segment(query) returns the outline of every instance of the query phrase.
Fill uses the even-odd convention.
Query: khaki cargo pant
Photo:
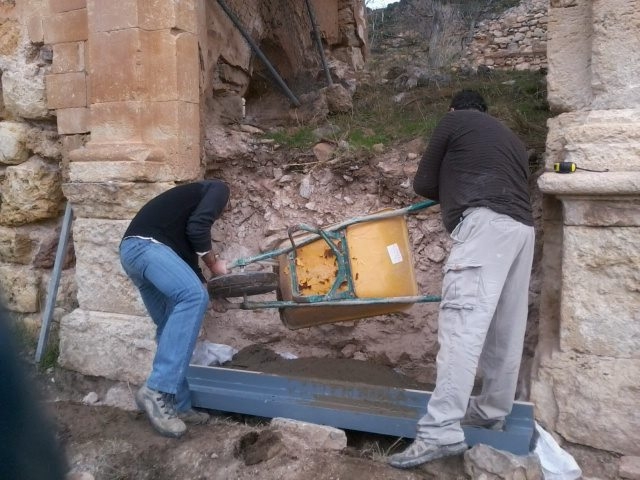
[[[469,208],[464,213],[464,218],[451,234],[454,243],[445,267],[439,316],[438,339],[440,347],[437,357],[437,373],[436,386],[427,407],[427,413],[417,423],[417,437],[432,443],[444,445],[464,441],[464,434],[459,422],[469,407],[474,416],[490,419],[509,415],[513,404],[522,352],[528,312],[528,293],[534,248],[534,228],[516,221],[506,215],[498,214],[487,208]],[[482,392],[476,397],[470,399],[477,369],[483,378]]]

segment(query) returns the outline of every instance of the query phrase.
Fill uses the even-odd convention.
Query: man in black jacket
[[[139,290],[143,301],[156,327],[157,350],[154,358],[152,370],[146,382],[136,394],[136,402],[146,413],[153,427],[164,436],[179,437],[187,431],[185,423],[206,423],[208,414],[191,409],[190,395],[186,379],[186,373],[209,300],[205,278],[199,266],[198,258],[202,259],[213,276],[227,273],[225,263],[213,254],[211,242],[211,226],[220,216],[229,199],[229,187],[219,180],[205,180],[175,187],[150,200],[133,218],[123,237],[120,247],[120,258],[124,270]]]
[[[444,269],[438,332],[440,347],[437,359],[437,376],[435,389],[427,406],[427,413],[418,421],[416,439],[406,451],[390,456],[389,463],[396,468],[409,468],[439,458],[462,453],[468,448],[461,425],[480,428],[502,429],[514,401],[528,310],[528,291],[534,248],[534,232],[528,186],[528,157],[524,146],[512,131],[488,114],[485,101],[477,92],[465,90],[457,94],[451,102],[450,110],[435,128],[427,149],[420,162],[413,184],[415,193],[440,202],[443,222],[454,243]],[[483,380],[481,393],[476,397],[470,396],[478,368]]]

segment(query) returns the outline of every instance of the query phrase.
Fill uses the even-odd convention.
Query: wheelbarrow
[[[415,303],[441,301],[439,296],[419,295],[406,220],[406,216],[435,205],[434,201],[426,200],[404,208],[383,210],[372,214],[347,220],[323,229],[303,224],[287,228],[288,241],[283,242],[274,250],[250,257],[237,259],[229,263],[228,270],[241,270],[209,279],[208,289],[212,298],[241,298],[240,302],[227,302],[227,308],[251,310],[277,308],[284,325],[292,330],[330,323],[334,323],[405,311]],[[269,300],[255,300],[248,297],[276,292],[276,298]],[[251,270],[251,264],[267,266],[267,270]]]

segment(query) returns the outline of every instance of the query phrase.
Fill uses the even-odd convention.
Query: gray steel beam
[[[302,378],[217,367],[206,367],[193,365],[189,367],[188,378],[194,407],[272,418],[282,417],[346,429],[407,438],[415,438],[416,421],[425,414],[431,392],[332,380]],[[519,455],[529,454],[534,430],[533,404],[524,402],[516,402],[503,431],[495,431],[478,428],[465,428],[466,440],[470,446],[481,443]]]

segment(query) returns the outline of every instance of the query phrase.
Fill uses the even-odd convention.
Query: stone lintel
[[[573,173],[565,174],[547,172],[541,175],[538,180],[538,185],[542,193],[559,196],[619,196],[623,195],[640,196],[640,171],[588,172],[579,170]]]
[[[143,384],[150,369],[155,351],[155,327],[148,317],[76,309],[61,319],[60,326],[60,353],[58,361],[62,367],[79,372],[85,375],[98,376],[139,385]]]

